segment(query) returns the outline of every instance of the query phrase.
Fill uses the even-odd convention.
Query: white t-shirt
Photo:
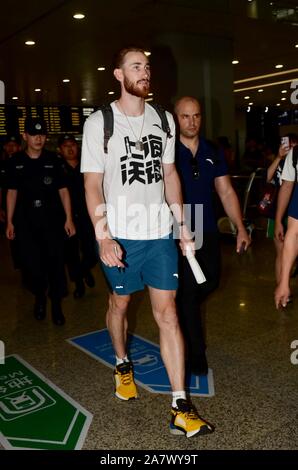
[[[113,134],[108,143],[108,153],[104,153],[104,146],[103,142],[104,130],[103,116],[101,111],[97,111],[88,117],[84,125],[81,165],[81,172],[104,173],[103,185],[109,229],[113,237],[142,240],[162,238],[171,232],[172,216],[165,199],[162,164],[173,164],[175,159],[175,127],[174,120],[171,114],[167,112],[167,116],[171,131],[172,138],[167,138],[166,133],[162,130],[160,117],[152,107],[145,102],[145,119],[143,124],[143,115],[135,117],[123,115],[114,102],[111,104],[114,115],[114,129]],[[136,150],[135,144],[139,139],[143,144],[143,150]]]
[[[283,170],[282,175],[282,180],[291,181],[295,181],[295,169],[293,166],[293,149],[291,149],[287,155],[285,161]]]

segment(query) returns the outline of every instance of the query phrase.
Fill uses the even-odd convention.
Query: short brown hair
[[[144,54],[145,55],[144,49],[137,46],[128,46],[121,49],[115,54],[113,62],[113,67],[114,69],[119,68],[121,68],[124,62],[125,58],[126,55],[130,52],[139,52]]]

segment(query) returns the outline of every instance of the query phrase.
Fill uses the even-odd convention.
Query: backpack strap
[[[166,114],[166,112],[162,106],[158,104],[150,102],[147,103],[156,111],[159,116],[161,121],[162,129],[167,135],[167,138],[172,138],[171,130],[170,128]]]
[[[298,155],[298,147],[297,145],[293,147],[292,162],[292,164],[295,170],[295,185],[297,182],[297,171]]]
[[[110,104],[103,104],[97,109],[101,111],[103,115],[104,125],[104,153],[108,154],[108,143],[113,134],[114,126],[114,119],[113,112],[112,108]]]
[[[114,119],[113,112],[112,108],[110,104],[104,104],[96,108],[101,111],[103,115],[104,125],[104,153],[108,154],[108,143],[113,134],[114,126]],[[157,113],[160,118],[161,122],[162,130],[166,133],[168,138],[172,138],[171,130],[167,119],[166,112],[163,107],[158,104],[153,103],[149,103]]]

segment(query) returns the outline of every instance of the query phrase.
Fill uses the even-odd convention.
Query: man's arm
[[[185,220],[185,216],[183,206],[183,200],[181,186],[179,177],[174,163],[169,164],[163,164],[163,169],[165,189],[165,194],[166,200],[177,222],[180,227],[180,246],[184,256],[186,252],[186,246],[191,244],[191,248],[194,252],[195,248],[194,243],[191,239],[190,233],[186,225],[184,224]]]
[[[107,224],[106,213],[106,206],[103,191],[103,173],[84,172],[85,197],[89,215],[94,227],[96,238],[99,245],[101,259],[106,265],[111,266],[125,267],[121,260],[123,255],[120,245],[112,238]]]
[[[9,240],[13,240],[15,238],[15,234],[13,222],[13,218],[15,210],[17,198],[17,190],[15,189],[8,189],[7,194],[7,203],[6,201],[7,209],[7,222],[6,235]]]
[[[277,205],[275,220],[275,230],[274,235],[276,240],[283,241],[284,239],[284,231],[282,223],[282,220],[284,216],[290,200],[295,182],[291,181],[283,180],[283,181],[278,194]]]
[[[65,187],[59,189],[59,194],[64,210],[66,217],[66,219],[64,227],[67,234],[70,237],[74,235],[76,231],[72,219],[71,202],[69,193],[68,189]]]
[[[275,291],[275,303],[277,309],[281,306],[285,307],[287,303],[290,293],[289,282],[291,269],[293,265],[298,254],[298,220],[292,217],[288,217],[288,226],[284,241],[283,249],[282,253],[281,272],[280,281]]]
[[[243,244],[246,251],[251,242],[251,240],[247,233],[242,220],[242,215],[238,198],[228,175],[224,175],[215,178],[215,189],[218,194],[223,206],[225,211],[228,216],[232,221],[237,228],[237,244],[236,249],[238,253],[240,252]]]

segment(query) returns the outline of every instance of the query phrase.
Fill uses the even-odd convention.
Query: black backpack
[[[297,170],[298,154],[298,145],[297,145],[293,147],[292,164],[295,170],[295,183],[297,183]]]
[[[108,153],[108,143],[113,134],[114,126],[114,119],[113,112],[112,108],[110,104],[104,104],[99,107],[98,110],[102,111],[104,122],[104,153]],[[162,130],[167,134],[167,138],[172,138],[172,136],[166,113],[162,106],[158,104],[153,103],[149,103],[157,113],[160,118]]]

